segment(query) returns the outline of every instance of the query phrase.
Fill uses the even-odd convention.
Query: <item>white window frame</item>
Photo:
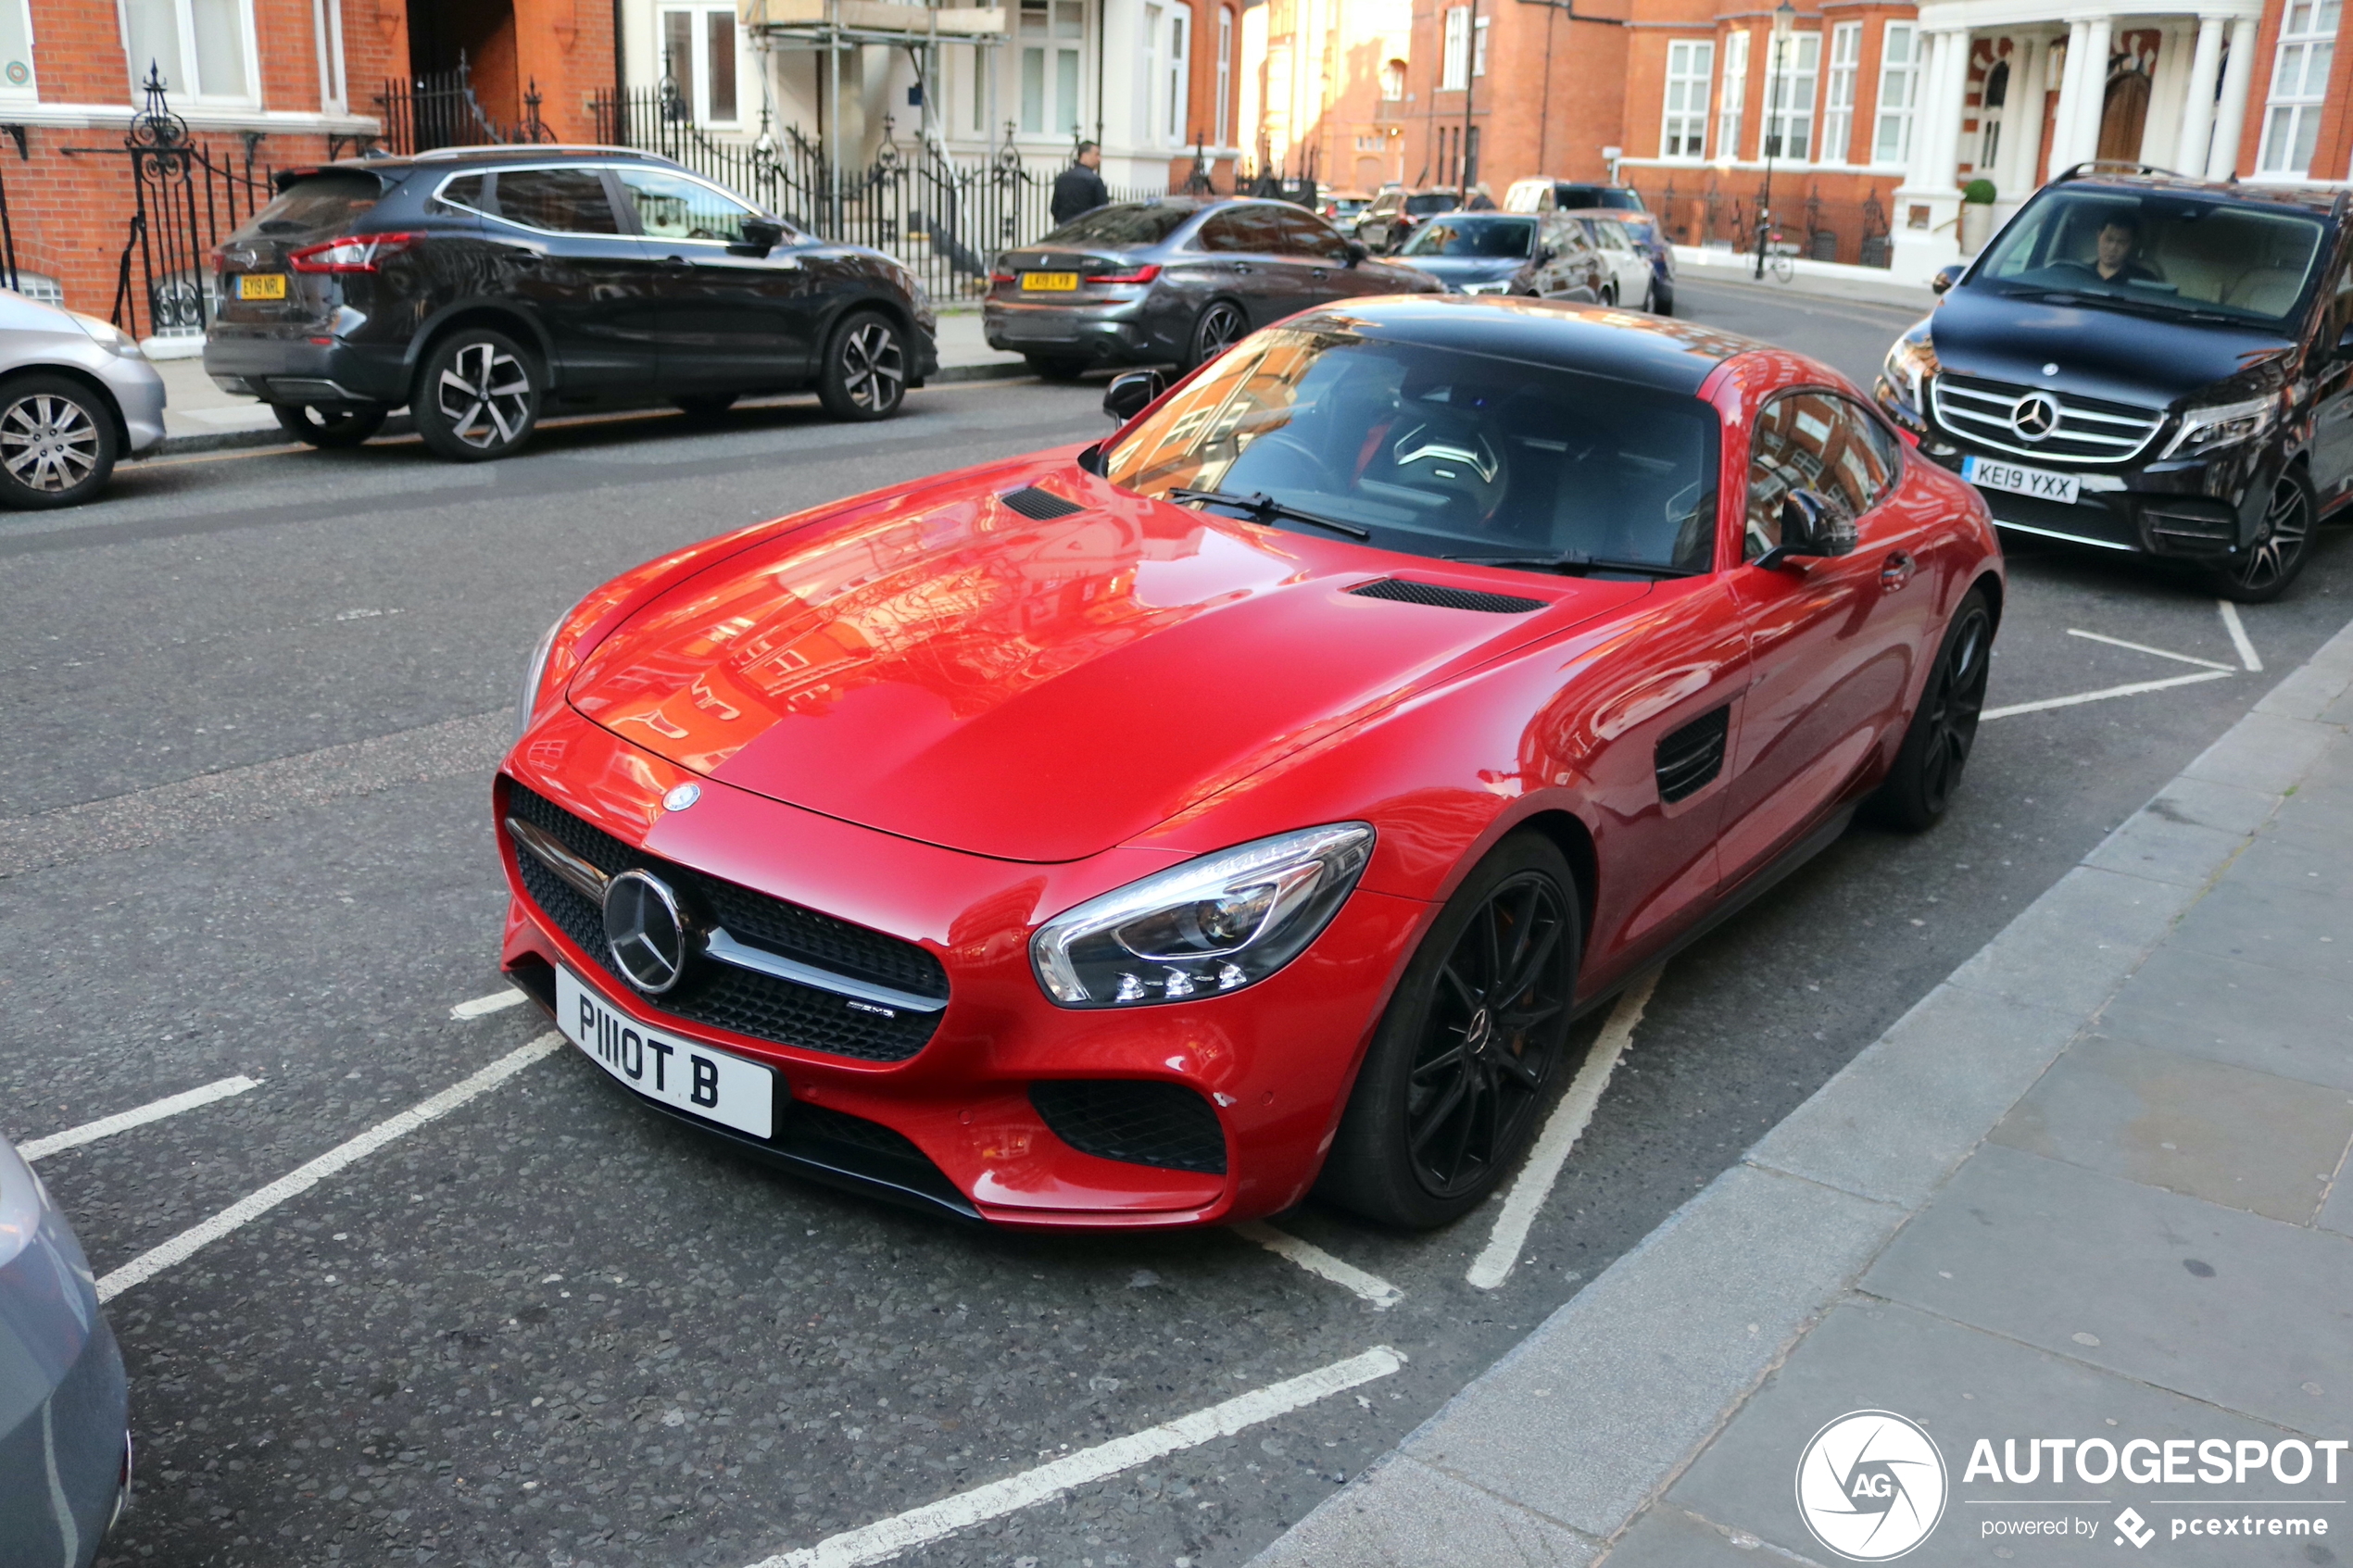
[[[1746,27],[1735,27],[1725,36],[1719,56],[1716,144],[1721,157],[1736,159],[1743,122],[1751,31]]]
[[[1818,161],[1824,164],[1843,164],[1849,161],[1858,81],[1863,24],[1859,20],[1835,23],[1831,30],[1831,46],[1826,73]]]
[[[1192,12],[1182,1],[1170,6],[1163,73],[1165,84],[1163,128],[1166,144],[1176,147],[1189,144],[1191,139],[1189,126]]]
[[[1065,140],[1075,132],[1084,135],[1087,82],[1086,57],[1089,9],[1077,0],[1020,0],[1013,18],[1016,47],[1007,50],[1013,75],[1012,100],[1018,134],[1029,138]],[[1028,111],[1027,79],[1031,59],[1036,58],[1039,79],[1038,123],[1032,125]],[[1057,31],[1063,7],[1076,10],[1077,34],[1065,36]],[[1063,103],[1059,89],[1065,56],[1076,62],[1070,72],[1072,102]],[[1042,31],[1031,33],[1022,24],[1033,13],[1042,19]]]
[[[678,3],[665,2],[655,8],[653,56],[659,80],[672,75],[667,45],[668,19],[674,15],[690,16],[690,85],[686,95],[693,124],[734,129],[744,125],[748,82],[757,91],[756,79],[747,68],[747,38],[734,4]],[[721,119],[711,113],[710,25],[712,16],[724,17],[731,25],[734,59],[735,103],[733,116]]]
[[[168,92],[172,103],[216,107],[257,107],[260,103],[260,65],[253,0],[236,0],[245,86],[243,92],[229,94],[203,92],[200,80],[193,90],[183,82],[168,82]],[[190,0],[165,0],[173,9],[182,73],[194,73],[198,69],[195,20]],[[131,77],[131,101],[134,107],[144,106],[144,85],[151,61],[132,61],[129,6],[118,4],[119,31]]]
[[[1468,6],[1449,6],[1443,11],[1441,91],[1465,91],[1469,83],[1469,31],[1470,10]]]
[[[1659,147],[1660,157],[1694,160],[1704,159],[1707,144],[1708,95],[1713,83],[1716,44],[1713,38],[1670,39],[1667,48]]]
[[[2341,13],[2338,0],[2288,0],[2283,11],[2267,98],[2256,178],[2295,181],[2306,178],[2322,110]]]
[[[313,0],[313,21],[322,113],[348,113],[347,82],[341,20],[341,0]]]
[[[1878,79],[1871,163],[1881,167],[1909,167],[1917,112],[1922,36],[1916,22],[1891,20],[1884,25]],[[1904,40],[1903,62],[1890,66],[1898,35]]]
[[[1764,158],[1768,143],[1776,143],[1773,155],[1777,161],[1808,161],[1812,148],[1819,81],[1821,33],[1818,31],[1793,32],[1785,40],[1769,39],[1766,112],[1760,116],[1759,159]],[[1809,45],[1813,59],[1806,62]]]
[[[1234,13],[1231,6],[1221,6],[1218,10],[1217,50],[1215,63],[1215,99],[1214,114],[1215,145],[1222,148],[1229,144],[1234,31]]]
[[[0,6],[16,22],[24,42],[21,59],[0,59],[0,101],[35,101],[39,96],[35,43],[30,12],[30,0],[0,0]],[[9,65],[19,65],[25,74],[22,82],[11,82],[4,73]]]
[[[1471,73],[1474,78],[1485,76],[1488,72],[1488,56],[1489,31],[1491,17],[1478,17],[1473,27],[1472,66]]]

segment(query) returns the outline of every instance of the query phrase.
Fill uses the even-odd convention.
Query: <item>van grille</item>
[[[2075,466],[2123,464],[2142,454],[2166,420],[2162,411],[2057,393],[2042,388],[1945,372],[1931,380],[1931,399],[1936,423],[1948,433],[1975,445],[2028,458]],[[2048,401],[2055,419],[2047,433],[2035,437],[2022,433],[2016,417],[2022,404],[2038,397]]]

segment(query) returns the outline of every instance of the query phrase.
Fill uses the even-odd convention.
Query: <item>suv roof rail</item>
[[[2093,176],[2104,172],[2123,172],[2196,181],[2200,178],[2153,165],[2128,160],[2106,160],[2095,159],[2080,162],[2053,176],[2053,182]]]
[[[409,155],[411,162],[450,161],[470,157],[525,157],[553,154],[573,154],[609,156],[620,155],[668,163],[676,161],[647,150],[618,145],[585,144],[486,144],[434,148]]]

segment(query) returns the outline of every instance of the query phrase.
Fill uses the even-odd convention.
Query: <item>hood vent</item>
[[[1522,614],[1546,608],[1549,601],[1512,596],[1404,579],[1385,579],[1365,583],[1346,591],[1351,595],[1428,606],[1497,614]]]
[[[1720,774],[1728,738],[1729,708],[1719,708],[1660,738],[1654,761],[1662,802],[1673,804],[1696,793]]]
[[[1001,504],[1019,514],[1034,521],[1049,521],[1080,512],[1085,508],[1065,498],[1036,486],[1029,486],[999,497]]]

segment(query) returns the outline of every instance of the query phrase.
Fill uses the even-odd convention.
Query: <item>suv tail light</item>
[[[1089,284],[1148,284],[1154,281],[1162,269],[1158,264],[1149,264],[1125,271],[1088,275],[1085,280]]]
[[[408,251],[424,240],[422,234],[401,232],[344,237],[291,252],[287,261],[294,271],[308,273],[350,273],[376,271],[382,259]]]

